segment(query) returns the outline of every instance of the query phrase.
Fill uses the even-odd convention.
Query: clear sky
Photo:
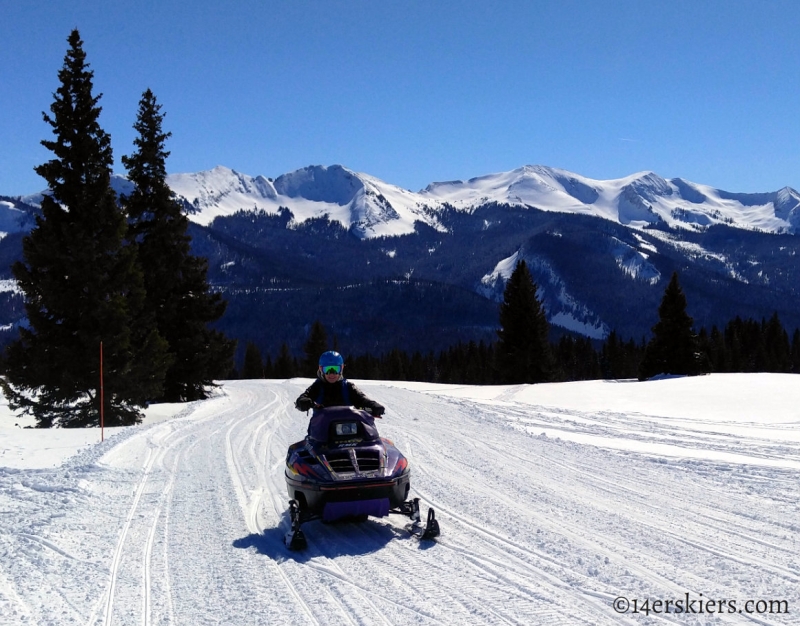
[[[32,168],[52,157],[39,143],[52,135],[41,114],[51,105],[71,28],[79,28],[103,108],[100,123],[111,136],[119,174],[119,156],[131,153],[137,105],[144,89],[152,89],[166,114],[164,129],[171,132],[169,172],[198,172],[221,164],[247,174],[274,177],[304,166],[340,164],[415,191],[434,181],[464,179],[536,163],[565,169],[596,179],[617,178],[645,170],[739,192],[765,192],[800,184],[800,3],[795,0],[482,0],[0,0],[0,195],[30,194],[46,186]]]

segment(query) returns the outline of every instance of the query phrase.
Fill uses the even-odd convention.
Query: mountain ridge
[[[800,234],[800,193],[790,187],[763,193],[739,193],[722,190],[681,178],[666,179],[651,171],[638,172],[619,179],[595,180],[566,170],[539,165],[527,165],[511,170],[456,181],[434,182],[416,193],[341,165],[313,165],[280,175],[274,179],[244,174],[221,165],[202,172],[169,174],[167,182],[186,207],[192,221],[204,225],[239,211],[261,210],[275,215],[281,207],[290,208],[296,223],[325,216],[351,229],[360,238],[392,236],[412,233],[418,221],[436,229],[444,228],[437,216],[446,205],[466,211],[491,202],[558,212],[593,215],[636,228],[643,228],[661,223],[674,227],[698,231],[714,224],[725,224],[738,228],[777,233]],[[115,176],[114,186],[121,193],[127,193],[130,184],[124,177]],[[19,198],[35,205],[42,193]]]

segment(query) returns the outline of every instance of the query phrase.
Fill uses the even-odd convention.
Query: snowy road
[[[379,428],[410,458],[413,492],[436,510],[444,533],[435,545],[408,537],[402,518],[372,519],[362,524],[307,523],[308,551],[289,553],[281,543],[287,524],[283,465],[287,444],[302,438],[308,420],[291,405],[308,381],[230,381],[216,398],[189,406],[176,419],[126,430],[77,454],[55,469],[0,469],[0,625],[311,624],[800,624],[800,440],[800,418],[779,423],[700,422],[668,414],[535,405],[512,386],[488,403],[459,395],[458,388],[363,382],[362,389],[389,408]]]

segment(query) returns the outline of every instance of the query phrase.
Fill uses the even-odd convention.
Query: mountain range
[[[436,182],[415,193],[339,165],[307,167],[275,178],[252,177],[221,166],[199,173],[169,175],[168,182],[190,217],[194,252],[209,258],[209,278],[231,303],[220,325],[233,337],[254,343],[273,355],[283,342],[298,353],[311,323],[319,318],[347,352],[401,348],[416,350],[440,349],[457,341],[493,340],[504,284],[518,259],[530,265],[553,328],[601,339],[614,329],[624,338],[643,339],[657,319],[657,307],[671,273],[677,270],[697,326],[723,325],[736,315],[761,319],[777,311],[788,329],[800,327],[800,194],[792,188],[757,194],[733,193],[677,178],[665,179],[650,171],[604,182],[546,166],[529,166],[461,181]],[[9,333],[21,317],[20,296],[14,292],[8,265],[20,256],[22,236],[32,227],[42,193],[19,197],[0,197],[0,279],[7,290],[0,295],[0,319]],[[119,194],[130,193],[130,182],[117,176],[113,183]]]

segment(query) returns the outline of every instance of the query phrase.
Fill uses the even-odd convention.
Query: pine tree
[[[136,246],[145,281],[147,308],[155,314],[158,331],[168,342],[172,362],[166,374],[162,399],[169,402],[197,400],[207,397],[207,389],[215,378],[224,377],[231,368],[235,343],[209,326],[223,315],[227,304],[218,293],[211,293],[207,278],[207,260],[191,255],[187,219],[166,182],[166,160],[165,141],[172,135],[162,130],[164,115],[152,92],[148,88],[141,98],[134,128],[138,133],[133,154],[121,159],[135,188],[129,197],[124,198],[124,205],[131,220],[129,240]]]
[[[503,302],[500,307],[500,324],[501,328],[498,332],[499,340],[495,355],[500,381],[506,383],[535,383],[551,380],[554,372],[554,365],[549,342],[549,327],[542,304],[537,297],[537,287],[524,260],[518,262],[505,288]]]
[[[20,329],[20,338],[9,347],[4,387],[11,405],[35,416],[38,427],[96,425],[99,421],[99,358],[101,341],[104,349],[105,423],[110,426],[135,423],[141,418],[140,408],[160,394],[166,365],[166,346],[145,313],[143,278],[136,262],[135,248],[125,245],[126,221],[110,185],[113,161],[110,138],[98,124],[100,96],[93,96],[93,79],[78,31],[73,29],[68,39],[69,48],[59,75],[60,83],[49,111],[42,116],[52,128],[55,139],[41,142],[55,157],[34,169],[48,183],[49,191],[43,199],[36,226],[23,241],[23,259],[12,267],[25,299],[28,326]]]
[[[625,377],[625,348],[619,336],[616,331],[612,330],[606,340],[602,348],[601,364],[602,374],[605,379],[619,379]]]
[[[246,347],[243,365],[241,375],[241,379],[259,379],[264,378],[265,369],[262,358],[261,352],[258,347],[252,342],[248,342]]]
[[[647,346],[639,371],[639,379],[643,380],[659,374],[694,375],[700,373],[698,340],[693,330],[693,320],[686,312],[687,303],[686,298],[679,284],[677,272],[674,272],[666,289],[659,308],[659,322],[652,328],[653,336]]]
[[[274,367],[274,374],[275,378],[290,378],[296,375],[297,368],[295,359],[293,357],[287,344],[283,343],[281,346],[279,354]]]
[[[788,334],[783,327],[776,310],[773,314],[769,321],[763,324],[763,343],[767,364],[766,371],[775,372],[790,372],[792,367],[791,346]]]
[[[329,349],[328,344],[327,334],[324,327],[320,321],[316,320],[312,325],[306,342],[304,346],[304,371],[310,375],[317,370],[320,355]]]

